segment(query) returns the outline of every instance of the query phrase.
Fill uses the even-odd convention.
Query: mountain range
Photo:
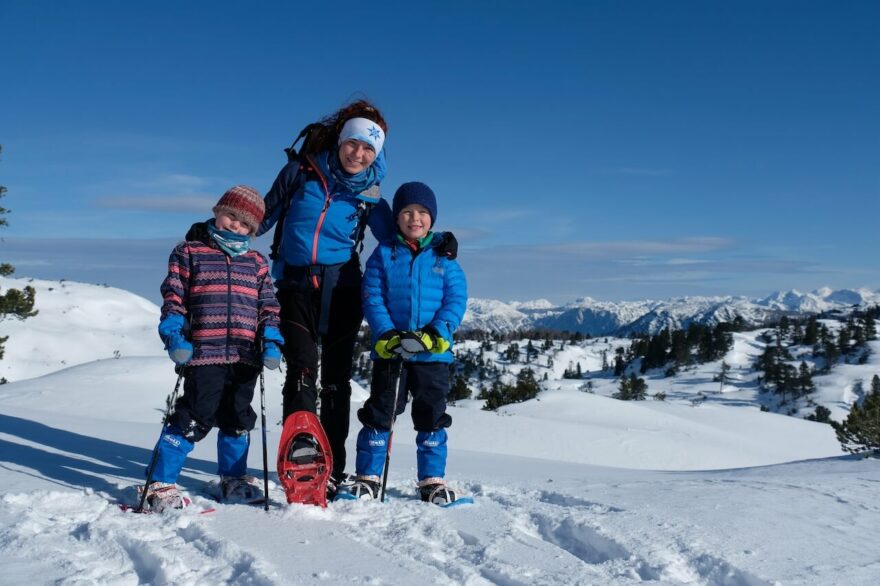
[[[624,336],[634,333],[656,334],[665,328],[682,329],[693,323],[709,325],[733,321],[738,315],[751,324],[764,324],[785,315],[796,317],[880,304],[880,291],[865,288],[832,290],[828,287],[806,293],[793,290],[775,292],[765,298],[751,298],[740,296],[706,297],[682,297],[659,300],[609,302],[585,297],[568,304],[558,306],[544,299],[524,302],[506,302],[486,299],[470,299],[461,331],[482,330],[501,333],[537,328],[593,335],[607,335]]]

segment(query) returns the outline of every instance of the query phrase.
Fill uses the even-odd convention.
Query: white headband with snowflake
[[[383,146],[385,138],[384,130],[374,121],[364,118],[353,118],[346,121],[340,133],[338,144],[340,145],[347,140],[357,140],[365,143],[372,147],[377,155],[381,150]]]

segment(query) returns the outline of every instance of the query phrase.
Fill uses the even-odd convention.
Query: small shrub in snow
[[[816,408],[814,413],[807,416],[808,420],[825,423],[830,423],[831,419],[830,418],[831,410],[823,406],[819,405]]]

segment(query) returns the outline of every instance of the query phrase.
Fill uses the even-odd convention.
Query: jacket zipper
[[[225,351],[227,362],[230,358],[231,332],[231,316],[232,308],[231,297],[232,293],[231,286],[231,261],[228,255],[223,254],[226,257],[227,271],[227,338]]]
[[[324,190],[325,196],[324,206],[319,216],[313,238],[312,266],[317,264],[319,237],[332,197],[330,193],[327,181],[311,157],[306,157],[309,162],[321,181]],[[310,275],[312,285],[314,289],[320,288],[320,284],[317,275]]]

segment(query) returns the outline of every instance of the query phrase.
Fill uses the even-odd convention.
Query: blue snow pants
[[[249,432],[255,427],[256,415],[251,405],[260,368],[240,363],[187,367],[184,374],[184,394],[176,401],[174,409],[156,445],[157,459],[152,480],[169,483],[176,483],[185,460],[195,443],[205,438],[213,427],[219,427],[217,442],[218,472],[221,476],[242,476],[246,474],[249,445]]]
[[[405,410],[408,394],[412,395],[411,417],[416,431],[417,467],[419,481],[431,477],[444,478],[447,455],[447,428],[452,424],[452,417],[445,412],[449,387],[449,365],[445,363],[424,363],[395,360],[374,360],[370,396],[358,413],[358,418],[364,425],[357,438],[356,474],[360,476],[382,476],[393,413],[400,415]],[[394,403],[395,391],[399,387],[396,407]]]

